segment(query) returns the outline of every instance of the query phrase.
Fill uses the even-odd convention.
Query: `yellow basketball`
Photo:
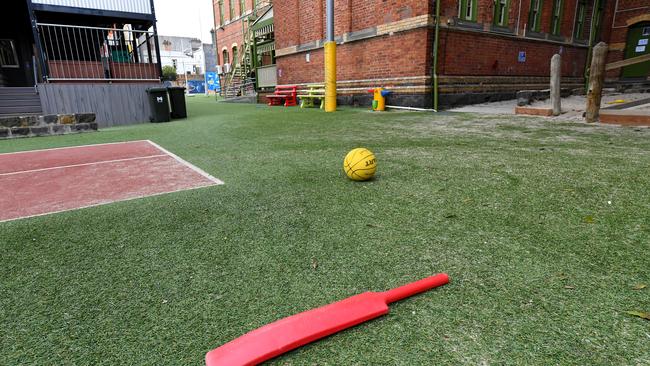
[[[376,167],[377,161],[375,155],[370,150],[363,148],[357,148],[350,151],[346,156],[344,160],[343,167],[346,174],[350,179],[357,181],[364,181],[372,178],[376,171]]]

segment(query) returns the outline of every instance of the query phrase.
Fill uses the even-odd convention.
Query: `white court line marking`
[[[40,172],[61,169],[76,167],[95,165],[110,163],[130,161],[137,160],[149,159],[159,157],[168,157],[168,154],[158,154],[160,155],[155,155],[140,157],[120,159],[87,163],[69,165],[52,167],[21,171],[6,173],[0,173],[0,177],[31,173],[36,172]]]
[[[201,175],[210,180],[218,185],[222,185],[226,183],[216,178],[203,170],[192,164],[183,159],[150,140],[145,140],[152,145],[168,155],[173,158],[180,163],[186,166]]]
[[[190,188],[183,188],[171,191],[152,194],[147,194],[139,196],[109,201],[67,209],[44,213],[0,220],[1,223],[56,214],[66,212],[101,206],[119,202],[124,202],[151,197],[161,196],[168,194],[205,188],[215,185],[222,185],[226,183],[216,178],[199,168],[186,161],[155,143],[149,140],[138,140],[126,142],[89,145],[83,145],[78,147],[89,146],[120,144],[134,142],[147,142],[166,154],[155,156],[168,156],[173,158],[177,161],[213,182],[214,184],[207,185],[202,185]],[[54,150],[70,148],[75,148],[73,147],[64,147],[50,149],[25,151],[25,152]],[[90,163],[87,165],[97,164],[98,163]],[[132,159],[140,159],[142,158],[130,158]],[[6,153],[10,155],[15,153]],[[48,170],[52,168],[44,168]]]
[[[120,202],[126,202],[146,198],[159,196],[186,191],[195,190],[215,186],[215,184],[208,184],[189,188],[183,188],[171,191],[152,194],[148,194],[144,195],[111,201],[102,202],[94,204],[67,209],[55,211],[32,215],[18,217],[4,220],[0,220],[0,223],[21,220],[23,219],[39,217],[49,215],[66,212],[79,210],[89,208],[107,205]]]
[[[93,144],[73,146],[53,148],[34,150],[21,151],[5,153],[0,153],[0,156],[16,154],[22,154],[26,153],[37,152],[57,150],[70,149],[88,147],[99,146],[112,145],[123,144],[127,144],[139,142],[148,142],[148,140],[134,140],[132,141],[128,141],[108,143]]]

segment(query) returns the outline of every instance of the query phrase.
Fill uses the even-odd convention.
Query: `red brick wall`
[[[246,8],[240,13],[240,0],[235,0],[234,3],[235,8],[234,10],[235,20],[227,25],[219,25],[220,19],[218,0],[213,0],[214,15],[217,43],[218,64],[222,66],[223,62],[222,50],[224,46],[228,49],[230,61],[233,62],[232,45],[235,42],[240,50],[243,42],[242,23],[239,15],[252,9],[254,5],[254,0],[245,0],[245,4]],[[226,23],[230,21],[230,0],[223,0],[224,16],[224,22]]]
[[[418,0],[389,1],[383,0],[335,0],[335,35],[339,36],[345,33],[357,31],[371,27],[429,13],[429,2]],[[276,49],[310,42],[323,39],[325,35],[325,1],[319,0],[285,0],[274,2],[274,14],[276,45]]]
[[[276,50],[291,46],[301,44],[301,24],[300,15],[298,11],[300,0],[285,0],[283,1],[274,1],[274,18],[275,44]],[[314,27],[313,23],[311,26]]]
[[[407,76],[423,76],[429,73],[431,58],[431,45],[430,32],[424,28],[416,30],[340,45],[337,49],[337,76],[339,80],[352,80]],[[335,36],[417,16],[428,14],[434,1],[408,0],[401,1],[371,0],[335,0]],[[276,50],[325,39],[326,15],[325,2],[321,0],[286,0],[274,2],[274,14]],[[323,81],[323,49],[310,51],[310,63],[306,62],[304,53],[278,57],[277,61],[279,72],[278,82],[282,84]]]
[[[298,35],[299,37],[299,43],[305,43],[316,40],[322,39],[324,36],[323,24],[324,26],[324,13],[325,9],[324,5],[324,1],[314,0],[298,0],[299,8],[295,15],[299,20],[302,27]]]
[[[368,0],[364,1],[352,0],[343,0],[336,3],[347,3],[350,10],[349,14],[343,19],[341,28],[337,27],[337,31],[342,29],[346,32],[352,32],[378,25],[427,14],[431,12],[431,4],[436,2],[430,2],[419,0],[386,1],[384,0]],[[349,26],[343,26],[348,20]]]
[[[364,41],[347,43],[337,47],[337,79],[342,80],[350,80],[388,78],[410,76],[420,76],[430,74],[431,39],[426,29],[422,28],[418,30],[374,38]],[[324,78],[324,70],[323,49],[310,51],[310,62],[306,62],[305,52],[277,58],[279,73],[278,83],[283,84],[293,84],[311,82],[322,82]],[[385,47],[388,43],[392,47]]]
[[[563,76],[580,78],[583,74],[587,48],[567,43],[525,39],[515,35],[522,35],[528,23],[530,0],[510,0],[508,23],[514,34],[507,36],[476,30],[471,31],[450,27],[441,29],[439,74],[454,76],[548,76],[550,59],[554,53],[561,53],[563,60]],[[338,80],[352,80],[431,75],[433,28],[420,28],[375,38],[348,42],[338,47]],[[433,15],[436,0],[335,0],[336,12],[335,32],[337,36],[425,14]],[[325,0],[277,0],[274,2],[276,50],[323,40],[325,31]],[[305,52],[278,57],[279,83],[286,84],[323,81],[323,53],[320,49],[310,51],[310,62],[305,61]],[[638,11],[622,12],[620,10],[650,6],[650,0],[619,0],[619,12],[615,15],[617,28],[611,29],[616,0],[606,0],[601,26],[600,39],[610,43],[624,43],[626,39],[626,20],[643,13]],[[568,41],[573,39],[576,5],[578,0],[564,0],[560,35]],[[493,20],[494,0],[479,0],[477,21],[487,32]],[[553,0],[543,0],[541,33],[550,33],[553,5]],[[444,20],[458,16],[458,0],[441,0],[441,15]],[[593,0],[588,0],[583,40],[589,37]],[[608,62],[622,59],[623,51],[610,51]],[[526,63],[517,62],[519,51],[526,51]]]
[[[240,6],[240,0],[234,0],[234,13],[235,19],[239,18],[240,14],[242,14],[249,10],[253,9],[254,4],[254,0],[245,0],[245,7],[244,11],[241,11]],[[234,19],[230,19],[230,0],[223,0],[224,14],[223,13],[224,22],[232,21]],[[212,0],[213,6],[215,23],[218,28],[220,19],[218,0]]]
[[[580,48],[557,44],[551,44],[534,41],[529,41],[473,32],[442,31],[441,35],[439,71],[442,75],[464,75],[529,76],[548,76],[550,72],[550,59],[556,53],[562,53],[562,74],[566,77],[579,77],[583,75],[586,52],[584,48]],[[526,51],[526,61],[522,63],[518,62],[519,51]]]
[[[442,29],[439,53],[441,75],[459,75],[548,76],[550,59],[554,53],[562,52],[564,76],[580,77],[583,73],[586,52],[584,48],[554,43],[499,36],[491,33],[474,32]],[[394,35],[347,43],[338,47],[338,79],[345,80],[390,77],[430,75],[432,42],[432,29],[421,28],[416,30],[399,33]],[[425,1],[337,0],[335,4],[337,12],[335,27],[337,35],[428,13],[433,10],[434,1]],[[323,39],[324,2],[315,0],[275,1],[276,50]],[[311,51],[311,62],[305,62],[305,53],[279,57],[277,62],[281,71],[279,82],[285,84],[319,81],[323,80],[322,50]],[[568,38],[572,35],[576,0],[565,0],[561,34]],[[493,0],[479,0],[478,22],[491,23],[494,9]],[[548,0],[543,2],[542,32],[549,32],[553,2]],[[448,17],[457,15],[458,0],[443,0],[441,14]],[[520,1],[512,0],[509,9],[509,23],[512,28],[516,27]],[[519,24],[522,30],[527,22],[530,0],[522,0]],[[518,62],[518,51],[525,51],[528,59],[523,63]]]

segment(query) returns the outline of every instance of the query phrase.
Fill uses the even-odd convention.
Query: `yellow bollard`
[[[337,105],[336,99],[337,95],[336,84],[336,42],[332,41],[324,43],[325,61],[325,112],[332,112],[336,111]]]

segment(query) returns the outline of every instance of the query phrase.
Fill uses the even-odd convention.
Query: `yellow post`
[[[377,102],[377,105],[375,109],[377,111],[385,111],[385,97],[381,94],[384,90],[384,88],[380,87],[375,89],[374,94],[374,98]]]
[[[336,84],[337,84],[336,77],[336,41],[329,41],[324,44],[325,60],[325,112],[332,112],[336,111],[337,105],[336,99],[337,95]]]

